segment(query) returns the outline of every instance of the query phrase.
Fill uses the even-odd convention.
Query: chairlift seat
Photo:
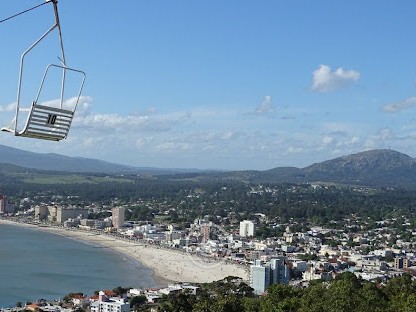
[[[55,23],[23,52],[20,59],[20,63],[18,87],[16,106],[16,113],[10,125],[0,129],[3,131],[9,132],[17,136],[41,139],[55,141],[59,141],[67,137],[81,94],[86,76],[84,72],[70,67],[66,65],[64,49],[60,24],[58,15],[57,0],[46,0],[47,3],[52,3],[54,9]],[[24,61],[25,57],[47,36],[52,32],[57,27],[60,44],[61,56],[57,58],[61,61],[61,65],[49,64],[46,68],[37,95],[34,99],[31,106],[24,108],[20,107],[21,101]],[[40,98],[41,92],[44,85],[47,74],[51,68],[57,68],[61,70],[61,82],[59,103],[59,107],[37,104],[38,102],[45,103],[49,103],[45,99],[41,101]],[[71,100],[72,106],[70,110],[62,108],[65,104],[65,100],[70,99],[66,87],[66,76],[68,72],[76,73],[82,76],[81,84],[78,93],[72,95],[76,101]],[[19,112],[27,112],[27,118],[23,128],[17,128],[24,123],[19,120]],[[53,98],[48,101],[57,100]]]
[[[58,108],[37,104],[34,102],[31,107],[24,129],[14,134],[17,136],[35,138],[47,140],[58,141],[66,138],[74,115],[74,111]],[[3,131],[14,131],[8,128],[2,128]]]

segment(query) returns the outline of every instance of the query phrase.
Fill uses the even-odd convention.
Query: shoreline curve
[[[147,245],[101,233],[91,232],[82,230],[51,226],[38,226],[33,224],[14,221],[6,219],[0,219],[0,224],[6,224],[27,227],[78,240],[87,243],[104,247],[116,252],[122,256],[126,256],[140,262],[142,264],[153,271],[153,278],[156,284],[161,287],[166,286],[170,283],[180,282],[199,283],[207,283],[222,279],[228,276],[236,276],[248,281],[248,272],[241,266],[223,261],[210,260],[198,257],[192,254],[151,245]]]

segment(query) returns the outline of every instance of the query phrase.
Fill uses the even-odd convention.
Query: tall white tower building
[[[6,196],[5,196],[1,194],[0,195],[0,213],[6,213],[7,201]]]
[[[253,222],[248,220],[245,220],[240,222],[240,229],[239,233],[241,237],[250,237],[254,236],[255,232],[255,226]]]
[[[254,293],[260,295],[266,291],[267,287],[273,284],[279,284],[277,283],[288,284],[290,277],[289,269],[287,265],[284,257],[278,257],[270,260],[270,262],[264,263],[258,259],[251,267],[250,286],[254,289]]]
[[[251,266],[250,285],[254,290],[255,294],[259,295],[265,292],[270,283],[271,275],[270,277],[271,272],[270,267],[269,265],[264,265],[260,260],[256,260],[254,264],[254,265]]]
[[[123,207],[116,207],[112,209],[112,219],[113,227],[117,228],[118,229],[123,227],[125,220],[125,208]]]

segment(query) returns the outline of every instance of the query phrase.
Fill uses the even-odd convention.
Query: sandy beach
[[[10,221],[0,219],[0,224],[8,224],[33,228],[38,230],[45,231],[92,244],[96,244],[120,253],[120,256],[128,256],[138,260],[144,265],[154,271],[154,277],[157,284],[161,286],[165,285],[169,282],[184,282],[199,283],[210,282],[222,279],[228,276],[236,276],[248,281],[248,273],[243,267],[221,261],[208,261],[191,254],[150,245],[142,245],[135,242],[104,234],[99,234],[92,232],[77,230],[73,230],[57,227],[41,227],[34,225]]]

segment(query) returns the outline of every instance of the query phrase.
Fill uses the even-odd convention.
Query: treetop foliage
[[[197,295],[183,293],[176,295],[166,296],[161,304],[161,311],[170,312],[216,312],[220,311],[229,312],[330,312],[338,311],[343,312],[379,312],[416,311],[416,282],[408,275],[392,278],[384,285],[366,281],[356,277],[353,273],[347,272],[338,275],[336,279],[328,283],[321,282],[313,283],[308,287],[304,288],[280,284],[271,285],[264,295],[258,297],[253,295],[252,289],[242,282],[235,279],[231,282],[225,280],[201,285],[201,289]]]

